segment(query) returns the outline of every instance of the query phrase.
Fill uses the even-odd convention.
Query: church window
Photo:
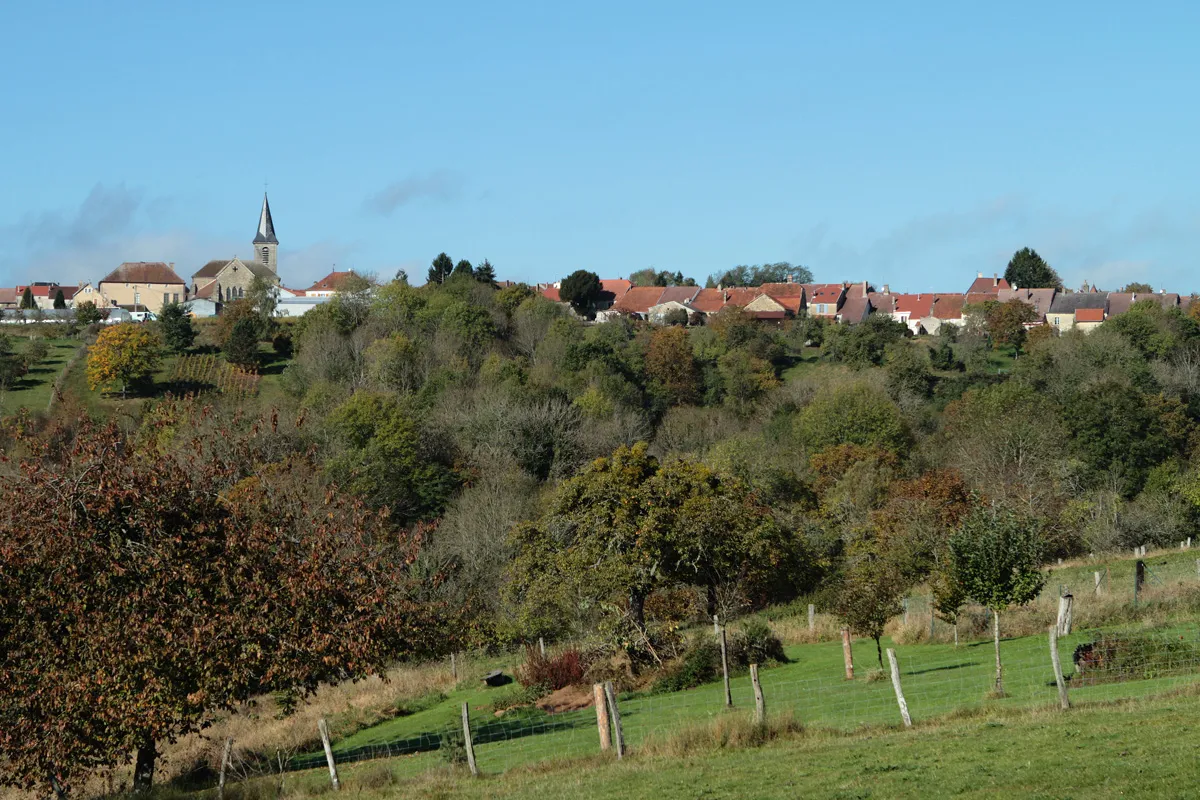
[[[263,264],[269,264],[269,248],[264,246],[261,251],[261,259]]]

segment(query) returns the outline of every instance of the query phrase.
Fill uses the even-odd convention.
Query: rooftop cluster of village
[[[760,320],[783,320],[805,315],[851,324],[862,322],[871,314],[885,314],[908,326],[914,334],[935,334],[942,325],[964,326],[968,307],[994,302],[1017,301],[1032,307],[1025,326],[1049,325],[1059,332],[1077,328],[1086,332],[1098,326],[1106,319],[1126,312],[1137,301],[1152,300],[1168,308],[1187,309],[1193,298],[1165,292],[1106,292],[1089,285],[1076,292],[1057,288],[1023,288],[1010,285],[1003,277],[978,275],[963,293],[893,293],[887,284],[878,290],[867,281],[819,284],[787,281],[752,287],[635,286],[627,279],[601,279],[602,292],[588,310],[599,322],[622,314],[662,324],[685,313],[692,324],[701,323],[701,318],[733,306]],[[561,303],[560,282],[539,287],[546,298]]]
[[[1027,327],[1048,325],[1058,331],[1095,329],[1107,318],[1126,312],[1136,301],[1151,299],[1167,308],[1188,308],[1193,298],[1163,291],[1104,292],[1087,285],[1077,292],[1054,287],[1018,287],[996,274],[989,278],[979,272],[965,292],[893,293],[886,284],[879,290],[868,282],[816,283],[788,279],[754,286],[636,285],[629,279],[604,279],[579,312],[600,322],[623,315],[661,324],[677,320],[699,325],[705,317],[735,307],[755,318],[775,322],[806,315],[849,324],[862,322],[872,314],[884,314],[907,325],[914,334],[936,333],[942,325],[963,326],[969,308],[987,303],[1017,301],[1033,309],[1025,317]],[[268,200],[264,193],[258,227],[251,245],[254,257],[211,260],[196,270],[188,281],[178,275],[173,262],[124,262],[96,284],[63,285],[49,281],[0,289],[0,318],[15,320],[69,315],[78,304],[88,301],[107,310],[111,321],[144,318],[171,303],[186,303],[193,317],[217,317],[225,304],[244,297],[257,279],[277,287],[279,316],[296,317],[335,296],[351,271],[334,271],[304,290],[283,286],[278,273],[278,242]],[[549,301],[562,302],[561,281],[536,287]]]

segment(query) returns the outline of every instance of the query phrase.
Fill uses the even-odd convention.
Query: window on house
[[[170,301],[170,297],[169,293],[164,292],[163,297],[163,305],[167,305]]]
[[[178,293],[173,293],[172,298],[173,303],[178,303],[180,299],[180,297]]]
[[[1060,326],[1060,318],[1055,316],[1054,321],[1054,325],[1058,326],[1059,324]]]
[[[140,304],[140,293],[136,291],[134,293],[134,305],[136,305]]]

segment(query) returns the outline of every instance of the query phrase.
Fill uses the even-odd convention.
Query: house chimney
[[[888,284],[884,284],[883,286],[882,293],[886,295],[891,293],[890,292],[890,288]]]
[[[994,287],[998,287],[999,280],[998,275],[997,273],[994,273],[993,280],[993,285]]]
[[[786,277],[786,283],[790,284],[793,283],[794,278],[792,274],[789,273]]]
[[[169,268],[173,269],[175,265],[175,262],[168,262],[168,264]]]
[[[977,274],[977,278],[982,278],[984,277],[982,272],[978,272]]]

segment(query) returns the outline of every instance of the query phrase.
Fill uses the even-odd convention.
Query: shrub
[[[774,634],[768,624],[760,620],[752,620],[744,625],[742,631],[734,635],[736,655],[735,661],[738,665],[747,667],[751,664],[763,665],[770,662],[783,663],[789,662],[780,639]]]
[[[1151,679],[1167,676],[1193,673],[1200,669],[1200,653],[1194,643],[1177,635],[1124,633],[1116,634],[1101,633],[1093,641],[1077,645],[1073,655],[1076,672],[1071,678],[1085,685],[1133,680]]]
[[[674,665],[668,668],[652,687],[654,693],[664,693],[680,691],[698,686],[715,680],[721,673],[720,647],[712,637],[702,634],[695,638],[680,660]]]
[[[573,648],[567,649],[556,655],[543,655],[538,648],[527,647],[526,663],[516,669],[516,678],[524,687],[543,686],[549,691],[553,691],[582,682],[586,671],[586,666],[580,652]]]
[[[282,332],[274,336],[272,340],[273,349],[277,356],[284,358],[291,358],[294,348],[293,341],[290,333]]]

